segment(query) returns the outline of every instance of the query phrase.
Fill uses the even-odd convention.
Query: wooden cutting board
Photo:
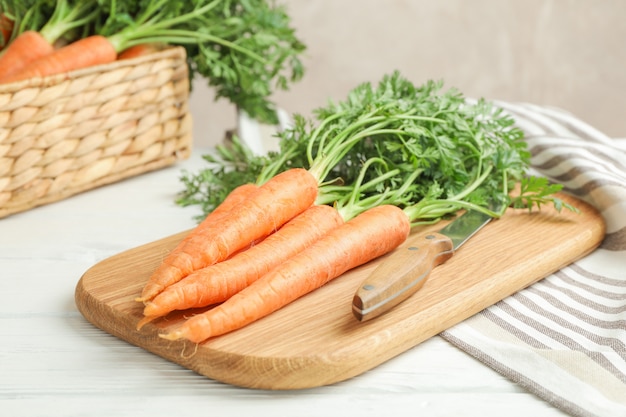
[[[78,309],[94,325],[122,339],[210,378],[238,386],[265,389],[298,389],[325,385],[348,379],[369,370],[567,265],[595,249],[604,237],[605,225],[599,213],[586,203],[565,195],[560,196],[582,210],[579,214],[566,211],[558,213],[550,207],[531,213],[525,210],[510,210],[501,219],[493,221],[467,243],[446,263],[435,269],[422,289],[392,311],[368,322],[357,322],[351,311],[352,297],[360,283],[381,260],[376,260],[351,271],[267,317],[242,329],[196,345],[187,341],[168,341],[157,336],[193,312],[174,314],[136,330],[136,324],[142,316],[142,305],[134,300],[163,256],[177,244],[188,231],[120,253],[93,266],[81,278],[76,287],[75,298]],[[442,227],[442,222],[436,226],[415,230],[415,234]]]

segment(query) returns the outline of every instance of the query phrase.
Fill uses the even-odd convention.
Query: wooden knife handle
[[[433,268],[447,261],[454,253],[453,244],[450,238],[437,232],[429,233],[410,238],[392,253],[363,282],[356,292],[353,301],[353,313],[358,320],[365,321],[376,317],[389,310],[409,297],[422,287]]]

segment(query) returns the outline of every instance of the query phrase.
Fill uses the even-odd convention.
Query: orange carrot
[[[48,55],[53,52],[59,41],[68,42],[80,33],[98,16],[97,7],[97,0],[82,0],[80,1],[56,0],[47,4],[38,4],[45,2],[25,2],[29,3],[38,3],[29,5],[19,5],[20,2],[10,2],[5,12],[15,21],[7,49],[7,57],[3,57],[0,66],[0,79],[7,78],[12,74],[17,74],[33,61]],[[50,7],[54,8],[50,15]],[[8,55],[9,49],[14,50]]]
[[[38,32],[30,30],[22,33],[13,40],[6,48],[0,58],[0,80],[11,76],[15,74],[26,65],[40,58],[51,54],[54,50],[53,46]]]
[[[160,43],[143,43],[128,48],[123,51],[119,53],[117,59],[120,60],[126,59],[130,59],[150,54],[164,49],[164,45]]]
[[[327,233],[343,224],[343,220],[337,209],[326,205],[315,205],[295,217],[260,243],[220,263],[195,271],[179,282],[168,287],[144,307],[144,318],[139,327],[155,318],[163,316],[174,310],[202,307],[222,302],[251,284],[272,269],[304,249]]]
[[[317,197],[318,182],[306,169],[295,168],[280,173],[262,185],[238,206],[231,210],[222,221],[209,228],[195,228],[174,256],[166,258],[150,278],[137,301],[148,302],[165,288],[179,281],[192,272],[225,260],[258,239],[263,238],[274,232],[284,224],[311,206]]]
[[[185,276],[194,269],[193,264],[194,261],[187,250],[194,245],[194,241],[198,235],[209,234],[212,229],[231,211],[258,189],[257,185],[251,184],[243,184],[235,189],[201,222],[170,252],[154,273],[154,277],[164,275],[170,277],[178,277],[170,282],[162,284],[156,281],[150,281],[144,288],[142,297],[136,301],[144,301],[144,298],[149,299],[160,292],[168,285]]]
[[[270,314],[302,296],[318,288],[347,271],[378,257],[394,249],[407,238],[411,228],[409,218],[400,208],[390,205],[382,205],[368,210],[350,220],[330,232],[306,249],[300,252],[218,306],[188,319],[179,328],[159,336],[169,340],[185,338],[195,343],[200,343],[208,339],[240,328]]]
[[[59,48],[47,55],[39,58],[31,62],[16,73],[0,78],[0,83],[8,83],[15,82],[31,78],[49,76],[96,65],[108,63],[116,60],[117,54],[115,47],[107,38],[99,35],[91,35]]]

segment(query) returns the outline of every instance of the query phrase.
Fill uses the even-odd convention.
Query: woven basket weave
[[[56,201],[87,190],[172,164],[177,160],[187,158],[191,150],[191,117],[188,109],[189,81],[184,47],[175,47],[141,57],[116,62],[43,79],[36,79],[0,86],[0,218],[38,206]]]

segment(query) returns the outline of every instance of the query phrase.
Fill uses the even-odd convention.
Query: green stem
[[[96,0],[82,1],[75,5],[69,5],[67,0],[57,0],[55,8],[51,17],[41,29],[38,33],[52,45],[71,30],[78,27],[81,27],[94,20],[98,13]]]
[[[135,45],[145,43],[154,42],[187,44],[194,44],[208,42],[219,44],[246,55],[262,63],[267,63],[267,60],[250,50],[225,39],[205,33],[192,31],[183,29],[163,29],[155,30],[149,27],[143,27],[139,29],[123,31],[107,38],[114,46],[117,51],[121,51]]]
[[[348,205],[354,205],[362,191],[361,187],[367,170],[373,163],[378,163],[386,167],[386,162],[381,158],[371,158],[364,163],[358,175],[352,190],[348,195]]]
[[[482,174],[478,177],[467,187],[461,192],[453,196],[448,198],[448,200],[456,201],[460,200],[464,198],[479,187],[489,175],[493,168],[492,164],[484,170]]]
[[[314,159],[312,153],[313,146],[317,139],[319,135],[326,127],[330,123],[342,117],[347,113],[344,112],[340,112],[326,118],[314,129],[308,142],[306,152],[309,165],[313,165]],[[325,142],[326,138],[331,132],[330,128],[323,135],[318,146],[318,155],[320,154],[320,150]]]
[[[316,178],[323,180],[328,174],[354,146],[362,139],[384,133],[397,133],[402,134],[407,132],[400,129],[382,129],[390,122],[383,119],[383,121],[375,124],[347,138],[356,127],[344,130],[341,134],[336,136],[332,143],[338,143],[338,145],[322,151],[310,167],[309,170]]]
[[[118,52],[138,44],[153,42],[188,44],[192,44],[209,42],[221,45],[248,56],[266,65],[267,60],[254,52],[222,37],[215,36],[205,32],[189,30],[179,26],[194,19],[201,19],[210,11],[216,7],[223,0],[215,0],[191,11],[165,20],[160,17],[161,11],[168,0],[153,2],[136,20],[134,24],[119,32],[107,36],[106,26],[101,32],[108,38]],[[115,7],[114,1],[111,8]]]
[[[404,180],[401,186],[392,189],[387,188],[381,193],[362,198],[360,194],[367,189],[401,173],[401,170],[397,169],[392,170],[381,176],[361,186],[360,182],[366,171],[371,164],[365,164],[360,173],[360,180],[356,182],[353,190],[348,194],[348,198],[339,198],[334,204],[340,212],[344,220],[348,220],[365,211],[379,205],[390,204],[398,206],[405,205],[409,200],[408,189],[414,184],[417,178],[422,174],[422,170],[416,170]],[[378,162],[386,165],[384,160],[377,161],[377,157],[367,161]]]
[[[334,185],[331,181],[331,183],[321,185],[318,200],[317,199],[318,204],[330,204],[345,199],[345,196],[350,194],[354,188],[352,185]],[[365,183],[359,186],[359,191],[364,192],[369,190],[400,173],[400,169],[393,169],[395,170],[388,171]]]
[[[160,21],[160,19],[151,19],[157,22],[150,25],[156,29],[172,27],[179,24],[184,23],[194,18],[201,18],[208,12],[215,8],[223,0],[214,0],[207,4],[202,7],[195,9],[191,12],[166,20]]]
[[[291,147],[287,149],[280,153],[280,157],[265,166],[257,178],[256,184],[261,185],[266,182],[278,173],[282,166],[284,166],[285,162],[297,155],[297,147],[295,143]]]
[[[405,114],[403,115],[395,115],[389,116],[389,118],[394,119],[399,119],[419,121],[428,121],[437,123],[441,123],[443,124],[448,123],[447,121],[436,117],[422,116],[413,115],[409,114]]]

